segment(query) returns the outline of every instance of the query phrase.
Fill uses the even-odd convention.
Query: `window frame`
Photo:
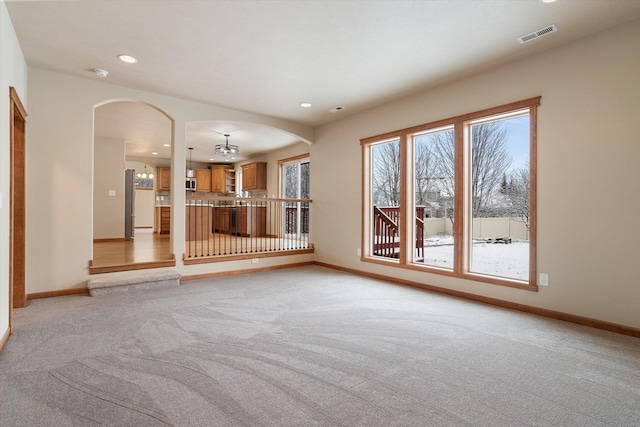
[[[310,163],[310,153],[307,153],[287,158],[283,159],[277,161],[278,165],[278,198],[285,198],[285,195],[283,193],[282,188],[284,180],[283,168],[287,165],[292,164],[298,164],[300,168],[302,163]],[[298,187],[298,191],[300,190]]]
[[[413,270],[527,290],[537,291],[537,162],[537,109],[542,98],[538,96],[482,110],[361,139],[362,199],[361,261]],[[507,115],[522,110],[528,110],[529,124],[530,227],[529,238],[529,280],[520,280],[469,271],[470,253],[471,216],[467,196],[469,189],[468,176],[471,169],[468,140],[469,128],[480,121],[502,115]],[[446,126],[453,126],[455,134],[454,222],[454,269],[441,268],[436,266],[419,264],[411,262],[414,243],[413,236],[414,228],[407,224],[407,218],[414,209],[414,164],[411,139],[415,135]],[[400,253],[398,259],[386,258],[375,256],[371,253],[372,228],[371,197],[372,184],[371,167],[371,147],[392,140],[400,140],[400,214],[399,227]]]

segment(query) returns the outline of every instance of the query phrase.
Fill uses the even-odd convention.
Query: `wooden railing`
[[[303,199],[240,198],[230,197],[213,197],[207,198],[187,197],[185,222],[186,240],[185,253],[183,257],[185,264],[220,261],[221,260],[254,258],[313,252],[313,246],[311,232],[311,200]]]
[[[398,226],[400,214],[400,208],[396,206],[390,207],[380,207],[374,206],[374,215],[373,213],[374,223],[373,254],[377,256],[396,258],[399,256],[399,251],[400,243],[398,233]],[[416,234],[415,249],[415,261],[422,260],[424,256],[424,219],[425,206],[416,206],[415,229]]]
[[[425,244],[424,235],[424,220],[420,217],[416,215],[416,236],[415,253],[415,257],[414,261],[418,262],[422,262],[424,258],[424,248]]]
[[[393,258],[397,257],[399,247],[398,230],[397,224],[381,209],[374,205],[374,231],[373,254],[378,256],[389,257]]]

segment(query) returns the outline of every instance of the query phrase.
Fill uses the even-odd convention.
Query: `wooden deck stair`
[[[388,207],[380,208],[374,205],[374,235],[373,254],[379,256],[391,258],[399,258],[400,250],[400,242],[398,234],[399,207]],[[417,251],[417,255],[414,259],[415,262],[422,262],[424,253],[424,222],[422,218],[424,217],[424,206],[416,206],[416,238],[415,247]]]

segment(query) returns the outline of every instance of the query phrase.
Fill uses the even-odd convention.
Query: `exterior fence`
[[[524,223],[508,217],[503,217],[499,218],[477,218],[473,220],[473,238],[484,239],[500,237],[509,237],[515,240],[529,240],[529,233]],[[453,235],[453,224],[449,218],[424,218],[425,237],[449,235]]]

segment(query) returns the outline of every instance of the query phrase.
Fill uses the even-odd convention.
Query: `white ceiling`
[[[539,52],[640,17],[640,0],[560,0],[549,5],[537,0],[306,1],[7,1],[6,5],[28,65],[98,80],[92,69],[101,68],[109,71],[106,82],[206,103],[286,119],[311,126],[322,125],[372,107]],[[210,121],[189,125],[186,145],[195,147],[193,155],[204,161],[211,157],[212,141],[225,142],[221,134],[231,133],[230,142],[240,145],[244,157],[296,142],[290,135],[267,130],[248,124]],[[151,149],[149,141],[167,138],[154,132],[163,126],[153,120],[162,116],[141,110],[142,105],[122,103],[104,109],[104,123],[97,123],[97,135],[126,138],[132,151]],[[559,31],[521,46],[516,38],[555,23]],[[122,53],[133,55],[140,61],[132,66],[118,61],[116,56]],[[345,107],[340,113],[329,113],[336,105]],[[299,103],[308,101],[314,105],[304,110]]]

